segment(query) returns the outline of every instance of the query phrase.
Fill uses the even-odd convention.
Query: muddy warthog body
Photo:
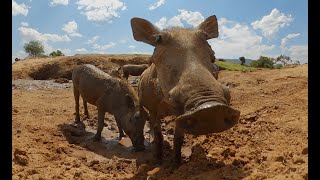
[[[119,69],[120,73],[122,70],[123,77],[126,79],[128,79],[129,75],[136,76],[140,76],[144,71],[146,69],[150,66],[147,64],[136,65],[132,64],[126,64],[128,65],[124,65],[121,67]]]
[[[210,16],[195,29],[180,29],[160,30],[148,21],[140,18],[135,18],[131,19],[131,24],[133,35],[135,40],[144,42],[155,47],[152,57],[150,59],[153,65],[143,73],[139,84],[140,102],[153,111],[157,111],[153,101],[157,101],[173,109],[177,117],[175,121],[174,142],[175,162],[180,164],[181,156],[181,147],[183,143],[184,133],[199,135],[221,132],[231,128],[237,123],[240,115],[239,111],[229,106],[229,100],[230,92],[223,87],[212,74],[214,70],[211,61],[214,57],[214,53],[207,41],[209,39],[218,37],[218,23],[215,16]],[[156,155],[158,159],[162,159],[162,135],[159,120],[151,116],[150,120],[154,129],[156,149]],[[150,80],[150,77],[156,76],[155,80]],[[145,98],[153,100],[150,102],[146,102]],[[153,86],[153,89],[147,86]]]
[[[135,149],[140,150],[144,149],[144,143],[143,128],[146,120],[144,117],[145,111],[140,108],[138,96],[133,87],[123,80],[113,77],[92,65],[86,64],[80,66],[73,70],[72,78],[74,90],[76,117],[76,124],[80,123],[79,108],[79,96],[82,96],[86,116],[89,116],[87,106],[87,102],[98,107],[98,127],[97,132],[94,138],[96,140],[100,140],[102,131],[104,126],[104,120],[105,112],[112,114],[114,116],[119,129],[120,139],[124,136],[123,129],[130,138]]]

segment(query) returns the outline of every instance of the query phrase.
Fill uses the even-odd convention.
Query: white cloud
[[[25,3],[19,4],[14,0],[12,0],[12,16],[15,16],[20,14],[26,16],[27,16],[28,12],[28,9],[31,7],[29,7],[24,4]]]
[[[159,19],[160,20],[156,22],[155,25],[161,29],[167,28],[167,18],[166,17],[162,17]]]
[[[265,16],[260,20],[255,21],[251,23],[252,27],[255,29],[260,29],[265,37],[267,38],[271,38],[282,28],[286,26],[289,26],[290,24],[294,19],[289,13],[289,15],[285,15],[285,14],[280,12],[279,10],[275,8],[275,9],[272,10],[270,14]]]
[[[202,16],[200,12],[194,11],[195,12],[184,10],[185,9],[180,10],[180,9],[178,10],[180,14],[177,15],[169,19],[169,20],[165,17],[160,18],[159,21],[154,24],[157,26],[161,29],[165,29],[169,27],[184,27],[184,24],[181,22],[183,21],[187,23],[185,24],[191,25],[194,27],[195,27],[205,20],[203,16]]]
[[[84,48],[78,48],[80,49],[75,49],[76,52],[86,52],[88,50]]]
[[[133,49],[132,50],[136,48],[136,46],[131,45],[130,44],[129,49]]]
[[[78,9],[82,11],[80,12],[85,15],[89,21],[100,22],[107,22],[111,23],[113,18],[117,17],[121,17],[119,15],[119,11],[122,11],[127,9],[124,3],[120,0],[79,0],[75,3],[78,5]]]
[[[294,34],[289,34],[284,38],[281,40],[281,46],[279,47],[284,48],[285,48],[285,46],[288,40],[292,38],[294,38],[300,36],[300,33],[292,33]]]
[[[102,45],[94,44],[92,48],[95,49],[103,51],[104,50],[114,47],[116,44],[112,42],[111,42],[108,44]]]
[[[193,11],[189,11],[182,9],[181,11],[179,8],[180,15],[179,13],[178,18],[187,22],[187,24],[192,25],[194,27],[198,26],[199,24],[205,20],[201,13],[196,11],[192,12]]]
[[[158,0],[156,3],[152,4],[149,8],[149,10],[153,10],[161,6],[162,5],[164,5],[165,1],[166,0]]]
[[[28,27],[19,27],[18,30],[20,33],[21,38],[23,43],[29,42],[29,41],[33,40],[37,40],[41,42],[43,44],[45,53],[47,54],[52,52],[55,49],[47,43],[50,41],[53,42],[66,42],[70,41],[70,38],[66,35],[61,35],[45,33],[41,33],[39,32],[35,29]]]
[[[153,52],[139,51],[131,51],[133,52],[128,52],[128,54],[141,54],[152,55]]]
[[[70,41],[70,38],[66,35],[59,35],[55,34],[41,33],[39,32],[35,29],[28,27],[19,27],[18,29],[22,38],[23,41],[26,42],[33,40],[38,40],[42,42],[52,41],[53,42],[66,42]]]
[[[88,40],[85,44],[91,44],[96,41],[99,37],[100,36],[94,36],[92,39]]]
[[[64,24],[62,30],[69,34],[70,36],[75,37],[82,37],[82,35],[81,34],[77,32],[77,23],[73,20],[74,21],[70,21],[66,24]]]
[[[212,48],[215,52],[215,56],[218,58],[237,58],[243,56],[250,59],[256,59],[262,55],[268,55],[271,50],[275,48],[275,45],[266,45],[262,43],[262,37],[257,35],[249,26],[240,24],[226,19],[227,18],[222,18],[218,20],[219,28],[219,36],[217,39],[213,39],[209,40],[209,44],[213,47]]]
[[[308,61],[308,45],[303,45],[305,46],[292,46],[289,48],[288,49],[288,56],[294,61],[298,61],[296,60],[300,61],[301,64],[309,62]]]
[[[166,17],[159,18],[161,19],[159,21],[154,24],[161,29],[165,29],[171,27],[181,27],[185,26],[183,24],[177,16],[175,16],[170,19],[168,21]]]
[[[127,43],[127,40],[119,40],[119,43],[123,44]]]
[[[65,55],[71,55],[72,51],[71,50],[67,48],[63,49],[58,48],[57,50],[59,50]]]
[[[64,5],[64,6],[68,5],[68,1],[70,0],[51,0],[50,4],[51,6]]]
[[[30,25],[26,22],[21,22],[21,25],[27,27]]]

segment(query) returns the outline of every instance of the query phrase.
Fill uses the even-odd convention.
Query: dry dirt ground
[[[110,56],[106,57],[92,56],[79,56],[51,59],[35,59],[23,60],[13,64],[12,107],[12,179],[175,179],[307,179],[308,173],[308,76],[308,65],[301,65],[296,67],[277,70],[259,70],[251,72],[222,71],[218,78],[220,82],[230,87],[232,97],[231,104],[242,112],[239,123],[231,129],[221,133],[200,136],[186,135],[183,147],[183,164],[177,169],[172,168],[171,160],[173,157],[172,148],[174,117],[168,116],[162,122],[163,132],[165,139],[165,155],[163,164],[159,165],[153,162],[147,126],[145,132],[147,149],[143,152],[133,152],[128,138],[123,139],[119,144],[117,137],[119,132],[112,115],[106,115],[102,141],[97,143],[91,140],[96,130],[97,111],[94,106],[89,105],[90,118],[82,119],[86,126],[85,130],[76,128],[70,125],[74,120],[74,102],[72,90],[72,82],[63,79],[53,80],[62,76],[70,79],[69,69],[84,62],[95,64],[101,68],[110,67],[120,67],[115,58],[124,63],[144,63],[148,57],[123,56]],[[31,73],[48,77],[43,79],[54,78],[50,80],[32,80]],[[129,81],[135,85],[138,77],[131,77]],[[81,113],[84,111],[80,102]],[[53,66],[58,69],[52,71]],[[51,70],[50,74],[44,74]]]

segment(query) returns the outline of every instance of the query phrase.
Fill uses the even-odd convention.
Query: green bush
[[[241,63],[241,65],[244,65],[245,63],[245,57],[239,57],[239,59]]]
[[[274,63],[272,58],[261,56],[260,57],[258,60],[253,60],[250,64],[250,66],[254,67],[265,68],[273,68]]]
[[[48,55],[51,56],[55,57],[58,56],[64,56],[64,54],[59,50],[55,51],[57,52],[54,51]]]
[[[28,43],[26,43],[24,44],[24,48],[25,52],[29,54],[29,56],[34,57],[42,55],[44,52],[44,47],[40,41],[33,40]]]
[[[283,67],[283,65],[281,64],[275,64],[273,67],[273,68],[278,69],[284,68]]]

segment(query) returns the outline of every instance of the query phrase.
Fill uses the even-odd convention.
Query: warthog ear
[[[159,33],[160,33],[160,30],[147,20],[140,18],[132,18],[131,21],[131,25],[133,36],[136,41],[141,41],[151,45],[154,46],[156,45],[156,41]]]
[[[207,35],[207,40],[213,38],[217,38],[219,36],[218,27],[218,23],[217,19],[215,15],[208,17],[206,20],[197,26],[197,29],[199,29],[206,33]]]
[[[128,107],[130,107],[130,108],[135,106],[134,103],[134,102],[130,95],[128,94],[124,95],[126,96],[126,99]]]

